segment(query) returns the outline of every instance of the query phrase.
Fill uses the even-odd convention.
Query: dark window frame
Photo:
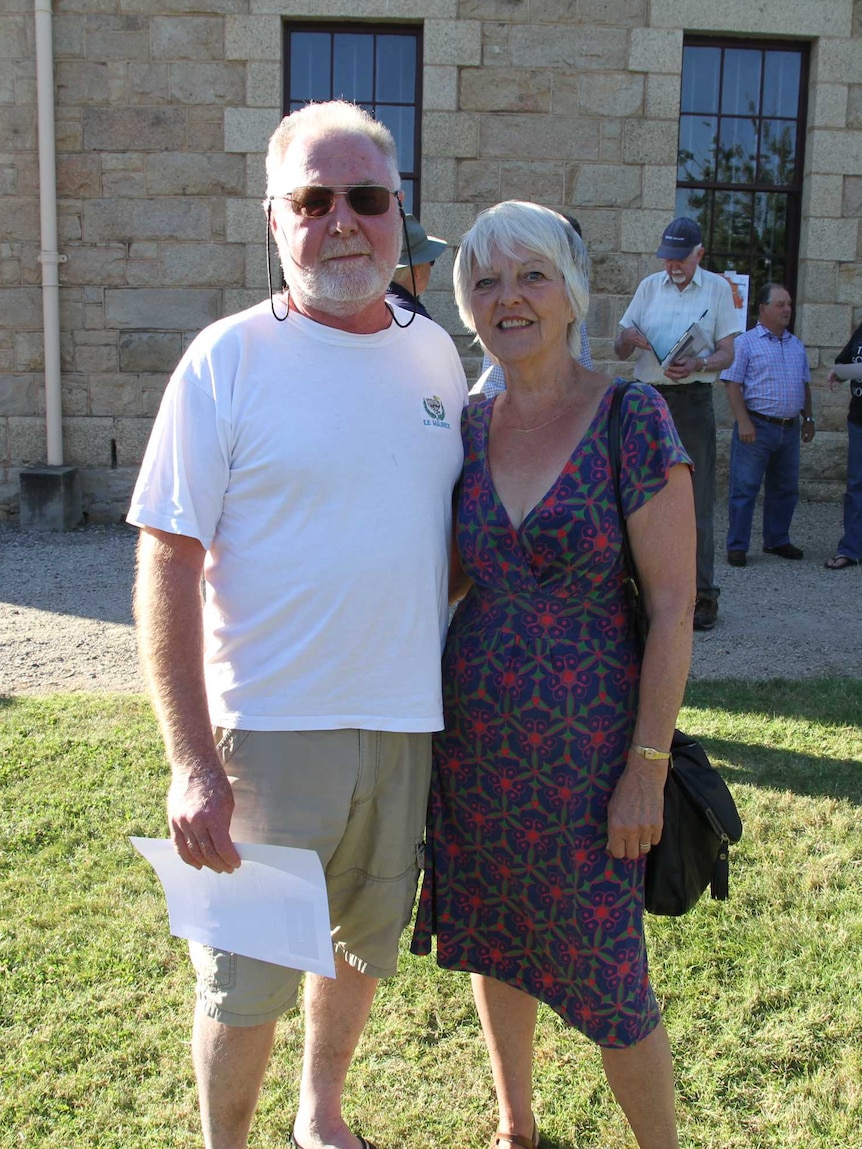
[[[416,48],[415,65],[415,89],[413,102],[385,100],[358,101],[374,116],[377,103],[391,106],[412,107],[414,111],[413,142],[413,165],[412,169],[400,168],[402,181],[411,181],[413,202],[409,209],[419,218],[421,199],[421,141],[423,66],[423,25],[419,23],[386,23],[357,20],[326,20],[304,21],[291,18],[282,21],[283,74],[282,93],[282,116],[290,113],[293,104],[306,102],[291,100],[291,35],[295,33],[326,33],[333,37],[330,50],[334,52],[334,35],[339,34],[355,35],[364,33],[373,37],[373,61],[377,59],[377,37],[388,35],[411,36],[415,41]],[[372,90],[375,97],[374,78],[372,74]]]
[[[807,102],[810,62],[810,45],[808,41],[697,35],[685,35],[683,48],[712,48],[721,50],[721,72],[714,110],[689,113],[716,117],[715,140],[717,144],[724,121],[756,119],[759,139],[754,180],[744,181],[717,178],[722,173],[715,167],[711,179],[680,179],[678,159],[677,184],[677,212],[684,215],[682,193],[703,192],[709,204],[707,211],[708,222],[704,232],[704,268],[723,272],[727,264],[733,262],[735,271],[750,274],[749,326],[758,318],[755,299],[758,289],[767,278],[781,278],[795,300],[797,287],[807,116]],[[799,91],[795,117],[766,115],[763,104],[766,68],[761,66],[759,103],[755,117],[722,110],[726,51],[741,50],[768,52],[790,52],[799,56]],[[757,211],[752,209],[744,266],[738,256],[729,256],[715,247],[714,239],[718,214],[714,209],[715,196],[752,195],[767,195],[783,197],[785,211],[783,257],[784,275],[763,275],[754,273],[763,251],[755,242]],[[764,121],[783,122],[796,125],[795,154],[792,175],[787,182],[778,183],[761,179],[762,139],[761,127]],[[683,109],[681,96],[680,121],[680,145],[682,140]]]

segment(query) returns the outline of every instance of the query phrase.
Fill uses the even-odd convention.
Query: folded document
[[[699,321],[694,321],[677,340],[667,354],[662,357],[640,327],[635,324],[635,328],[648,342],[651,350],[663,370],[679,360],[690,357],[698,357],[712,350],[712,343],[700,325]]]
[[[323,870],[318,855],[312,850],[235,842],[243,864],[231,874],[220,874],[206,867],[199,871],[183,862],[174,850],[170,840],[133,837],[129,841],[153,865],[166,894],[171,934],[218,948],[284,966],[335,977],[327,894]]]

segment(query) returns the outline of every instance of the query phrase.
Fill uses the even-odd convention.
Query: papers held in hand
[[[335,973],[326,887],[322,864],[314,850],[235,842],[243,864],[231,874],[221,874],[206,868],[199,871],[184,863],[174,851],[169,839],[130,838],[131,843],[153,866],[163,886],[168,906],[171,934],[249,957],[334,978]]]
[[[700,321],[694,321],[676,341],[671,349],[662,357],[637,323],[632,325],[648,342],[651,350],[663,370],[678,361],[687,358],[695,358],[712,351],[712,342],[700,325]],[[704,312],[699,319],[703,319],[707,312]]]

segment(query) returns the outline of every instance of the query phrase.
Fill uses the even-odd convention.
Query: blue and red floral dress
[[[649,983],[643,931],[643,861],[615,860],[606,851],[607,805],[626,760],[638,704],[639,652],[630,631],[621,573],[620,530],[606,448],[610,387],[582,440],[545,496],[515,530],[496,494],[488,466],[487,443],[493,400],[467,407],[461,424],[466,454],[457,514],[457,541],[464,570],[475,582],[451,623],[443,661],[445,730],[436,736],[423,885],[412,947],[415,953],[430,953],[432,933],[437,935],[437,961],[442,967],[490,975],[540,999],[601,1046],[623,1048],[644,1039],[659,1021],[659,1010]],[[635,384],[625,392],[621,414],[623,501],[627,517],[664,486],[671,466],[688,461],[664,402],[650,386]]]

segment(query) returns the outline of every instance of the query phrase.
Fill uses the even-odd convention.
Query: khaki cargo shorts
[[[384,978],[396,973],[399,937],[411,917],[421,859],[431,762],[430,734],[356,730],[266,732],[216,729],[217,748],[233,788],[236,803],[230,830],[233,840],[314,849],[320,857],[326,877],[334,950],[360,972]],[[190,952],[197,976],[197,996],[207,1016],[228,1025],[249,1026],[271,1021],[295,1005],[302,972],[191,942]]]

